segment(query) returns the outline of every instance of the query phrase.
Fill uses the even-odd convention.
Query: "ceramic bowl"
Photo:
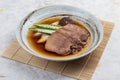
[[[53,6],[49,6],[38,9],[30,13],[23,19],[19,25],[19,26],[16,31],[16,36],[18,41],[22,48],[23,48],[31,54],[35,56],[49,60],[58,61],[65,61],[72,60],[80,58],[89,54],[94,50],[97,48],[101,41],[103,37],[103,28],[99,20],[94,16],[88,12],[84,10],[79,8],[66,5],[51,5]],[[39,53],[39,54],[31,48],[28,44],[27,37],[26,37],[28,32],[28,28],[29,28],[35,23],[43,19],[53,16],[58,16],[56,15],[66,16],[70,16],[75,18],[84,25],[89,32],[90,32],[91,38],[91,42],[88,48],[89,49],[87,49],[81,54],[73,57],[59,58],[54,58],[46,56],[43,55]]]

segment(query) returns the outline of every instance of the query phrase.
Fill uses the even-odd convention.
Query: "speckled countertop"
[[[102,57],[99,63],[99,68],[98,66],[92,78],[92,80],[120,80],[120,25],[120,0],[0,0],[0,55],[4,51],[10,42],[15,36],[14,32],[19,23],[24,16],[25,16],[30,12],[42,6],[56,4],[64,4],[76,6],[84,9],[90,12],[96,16],[100,19],[113,22],[115,23],[115,27],[112,33],[111,37]],[[14,61],[10,60],[0,57],[0,80],[74,80],[74,79],[67,77],[42,70],[31,66],[27,65]]]

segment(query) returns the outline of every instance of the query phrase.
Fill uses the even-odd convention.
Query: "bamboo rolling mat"
[[[2,56],[7,58],[21,62],[27,64],[43,69],[49,71],[57,73],[68,76],[74,78],[81,80],[90,80],[96,68],[101,56],[103,53],[105,47],[109,39],[111,33],[114,26],[114,24],[110,22],[108,22],[102,21],[102,22],[104,29],[104,37],[100,45],[97,49],[92,52],[93,53],[80,59],[74,60],[75,61],[59,62],[51,61],[42,59],[34,56],[30,54],[21,48],[16,39],[14,39],[5,51]]]

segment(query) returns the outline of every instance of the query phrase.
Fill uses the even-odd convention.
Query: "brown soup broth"
[[[38,41],[39,37],[34,37],[32,36],[36,33],[32,31],[28,31],[27,38],[29,45],[33,50],[42,55],[47,57],[51,57],[54,58],[52,57],[57,58],[63,58],[76,56],[82,53],[89,47],[91,40],[90,36],[89,38],[86,45],[85,46],[82,50],[76,53],[65,56],[61,56],[57,54],[52,52],[46,51],[44,47],[45,47],[45,43],[37,43],[37,39]],[[58,22],[61,18],[56,17],[53,17],[49,18],[42,20],[36,23],[50,24],[55,23],[53,22]],[[77,25],[88,33],[88,32],[83,25],[82,25],[76,21],[75,20],[74,24]],[[34,27],[36,26],[31,26]]]

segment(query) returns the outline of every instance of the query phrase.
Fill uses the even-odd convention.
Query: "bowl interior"
[[[97,17],[95,17],[88,12],[81,9],[70,6],[60,5],[52,5],[54,6],[50,6],[39,9],[32,12],[22,20],[18,28],[17,29],[16,36],[18,41],[23,48],[31,54],[32,54],[41,58],[48,59],[48,60],[61,61],[71,60],[79,58],[84,56],[88,54],[96,48],[100,43],[102,39],[103,35],[103,29],[101,23],[95,18]],[[43,19],[48,18],[53,16],[69,16],[74,18],[78,21],[90,32],[91,38],[91,42],[88,49],[86,49],[86,51],[79,55],[72,57],[58,58],[54,58],[46,56],[41,55],[39,54],[31,48],[28,44],[27,37],[26,37],[28,32],[28,28],[29,28],[35,23]]]

